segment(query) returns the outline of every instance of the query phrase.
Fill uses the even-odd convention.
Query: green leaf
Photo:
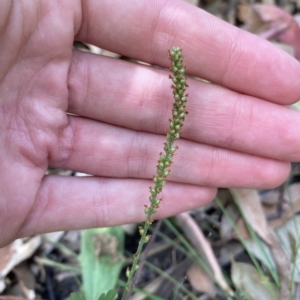
[[[98,300],[114,300],[116,296],[117,293],[116,290],[111,290],[106,293],[106,294],[104,293],[100,296]]]
[[[71,293],[70,298],[70,300],[85,300],[85,298],[83,294],[84,293],[78,292],[74,293]]]
[[[82,269],[83,287],[83,291],[87,300],[94,300],[99,298],[99,295],[103,296],[103,294],[115,288],[116,286],[123,263],[124,239],[124,230],[120,227],[113,227],[109,228],[103,228],[91,229],[82,231],[81,248],[81,252],[79,257]]]

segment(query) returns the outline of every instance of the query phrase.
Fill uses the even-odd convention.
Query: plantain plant
[[[150,188],[149,206],[145,206],[146,221],[144,222],[144,226],[140,226],[139,229],[141,236],[137,250],[134,256],[134,260],[131,269],[128,268],[126,274],[128,278],[126,286],[123,293],[122,300],[126,299],[127,294],[130,292],[134,273],[138,268],[138,264],[143,246],[149,241],[150,237],[147,233],[149,228],[151,225],[153,220],[153,216],[157,211],[162,200],[157,196],[161,193],[166,182],[166,179],[170,172],[170,167],[173,161],[174,152],[179,148],[174,145],[175,140],[180,139],[180,131],[184,122],[186,113],[186,108],[185,108],[188,96],[186,89],[188,86],[186,82],[185,72],[185,68],[183,65],[183,57],[181,47],[173,47],[169,52],[169,57],[171,61],[171,67],[172,75],[169,76],[173,83],[171,87],[173,91],[174,100],[172,112],[172,119],[169,120],[169,131],[166,136],[166,142],[164,145],[164,152],[159,154],[159,158],[156,173],[153,179],[153,184]]]

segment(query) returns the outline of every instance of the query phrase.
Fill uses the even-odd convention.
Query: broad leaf
[[[111,290],[106,293],[106,294],[104,293],[100,296],[98,300],[114,300],[116,296],[117,292],[115,290]]]
[[[86,300],[83,294],[84,293],[78,292],[76,293],[71,293],[70,298],[70,300]]]
[[[87,300],[95,300],[99,298],[99,296],[115,288],[123,263],[124,237],[124,230],[120,227],[114,227],[110,228],[102,228],[86,230],[82,232],[81,249],[80,260],[82,269],[83,283],[83,290]]]

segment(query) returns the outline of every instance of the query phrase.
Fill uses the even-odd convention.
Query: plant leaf
[[[232,224],[236,224],[240,217],[240,214],[237,207],[233,203],[229,203],[226,208],[227,214],[228,215],[223,214],[221,221],[220,228],[220,234],[222,242],[224,243],[227,241],[231,240],[234,234],[234,229],[232,225]]]
[[[78,292],[74,293],[71,293],[70,298],[70,300],[85,300],[85,298],[83,294],[84,293]]]
[[[200,265],[193,264],[189,269],[187,272],[187,277],[192,287],[197,291],[203,292],[210,296],[213,299],[215,299],[217,293],[217,289],[212,278],[202,269]]]
[[[84,293],[87,300],[93,300],[97,299],[105,293],[115,288],[123,263],[123,258],[122,254],[124,249],[124,230],[120,227],[113,227],[111,228],[101,228],[84,230],[82,233],[80,261],[82,266],[83,288]]]
[[[114,300],[117,294],[116,290],[111,290],[106,293],[106,294],[104,293],[100,296],[98,300]]]
[[[270,229],[267,223],[258,193],[255,189],[231,189],[232,194],[235,202],[239,208],[243,216],[251,227],[255,232],[263,241],[269,245],[272,245],[270,234]]]

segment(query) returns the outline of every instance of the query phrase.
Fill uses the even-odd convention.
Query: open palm
[[[298,62],[268,43],[241,31],[181,1],[160,1],[132,0],[128,1],[92,0],[13,1],[5,0],[0,2],[0,149],[1,153],[0,196],[0,247],[17,237],[58,230],[114,225],[144,220],[143,205],[147,204],[148,190],[168,125],[172,103],[172,95],[166,69],[169,63],[167,50],[176,44],[183,48],[188,73],[217,83],[217,85],[189,79],[189,97],[187,118],[169,179],[157,217],[167,216],[205,204],[213,198],[217,187],[275,187],[287,177],[290,167],[289,161],[296,161],[300,159],[299,114],[283,106],[295,102],[300,96],[300,67]],[[89,43],[161,67],[154,68],[72,50],[73,39]],[[51,176],[44,176],[48,166],[64,168],[88,173],[95,176],[82,178]]]

